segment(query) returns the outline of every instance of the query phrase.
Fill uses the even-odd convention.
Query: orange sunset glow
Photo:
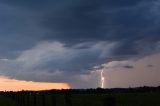
[[[14,79],[10,79],[5,77],[0,77],[0,91],[14,91],[29,90],[41,90],[56,89],[68,89],[70,88],[69,84],[65,83],[55,83],[41,82],[25,81],[18,80]]]

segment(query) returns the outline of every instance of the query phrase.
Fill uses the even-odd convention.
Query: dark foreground
[[[116,89],[99,89],[101,88],[95,89],[86,89],[73,90],[75,89],[69,90],[58,90],[38,91],[31,91],[11,92],[0,92],[0,106],[160,106],[160,87],[140,87],[142,88],[138,88]]]

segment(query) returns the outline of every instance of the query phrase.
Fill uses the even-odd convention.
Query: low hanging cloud
[[[0,70],[4,70],[6,71],[1,71],[1,74],[4,75],[19,79],[27,80],[40,81],[47,81],[64,82],[64,81],[68,82],[72,84],[77,78],[82,78],[79,76],[85,76],[85,74],[90,73],[88,69],[91,69],[96,65],[103,61],[105,57],[103,56],[107,55],[111,55],[112,48],[113,48],[118,44],[114,43],[100,42],[96,44],[92,45],[87,48],[80,48],[87,44],[87,45],[90,43],[80,44],[76,45],[70,48],[67,47],[63,44],[59,42],[42,42],[30,49],[23,52],[14,60],[1,59],[1,62],[0,60],[2,66]],[[105,46],[102,45],[107,45]]]
[[[97,64],[104,59],[106,55],[111,55],[112,51],[112,49],[118,44],[114,43],[100,42],[92,45],[87,48],[85,48],[81,49],[80,47],[85,45],[81,44],[68,48],[69,47],[65,47],[65,45],[59,42],[43,42],[30,49],[23,52],[22,53],[19,57],[15,60],[23,64],[24,64],[23,67],[28,69],[29,68],[35,69],[36,70],[46,68],[48,68],[49,72],[51,72],[55,70],[65,71],[76,72],[76,73],[85,71],[90,68]],[[107,46],[102,46],[105,45]]]
[[[130,69],[134,68],[133,64],[134,63],[128,60],[124,60],[116,61],[112,60],[114,61],[109,62],[106,64],[102,64],[102,67],[107,68],[121,68],[119,67],[123,68],[127,68]]]

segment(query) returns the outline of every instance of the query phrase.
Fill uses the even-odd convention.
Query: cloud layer
[[[160,47],[160,35],[159,37],[160,19],[159,9],[160,4],[160,0],[136,0],[132,1],[124,0],[88,0],[90,1],[82,0],[72,0],[68,1],[62,0],[57,1],[53,0],[45,0],[47,1],[39,0],[13,0],[0,0],[0,39],[0,67],[1,65],[0,72],[3,75],[25,80],[63,82],[65,81],[72,84],[73,87],[95,87],[97,86],[98,80],[91,77],[93,75],[97,75],[93,71],[93,67],[104,64],[112,64],[110,62],[119,61],[123,60],[128,62],[122,64],[116,63],[117,67],[122,67],[127,70],[136,68],[127,61],[138,58],[159,53]],[[89,86],[88,83],[84,84],[86,81],[91,82]]]

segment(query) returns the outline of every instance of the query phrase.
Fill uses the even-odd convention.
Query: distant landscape
[[[158,87],[148,87],[128,88],[124,88],[104,89],[99,88],[95,89],[73,89],[63,90],[65,89],[60,90],[56,90],[36,91],[32,91],[6,92],[0,92],[0,106],[160,106],[160,100],[159,102],[160,94],[160,86]]]

